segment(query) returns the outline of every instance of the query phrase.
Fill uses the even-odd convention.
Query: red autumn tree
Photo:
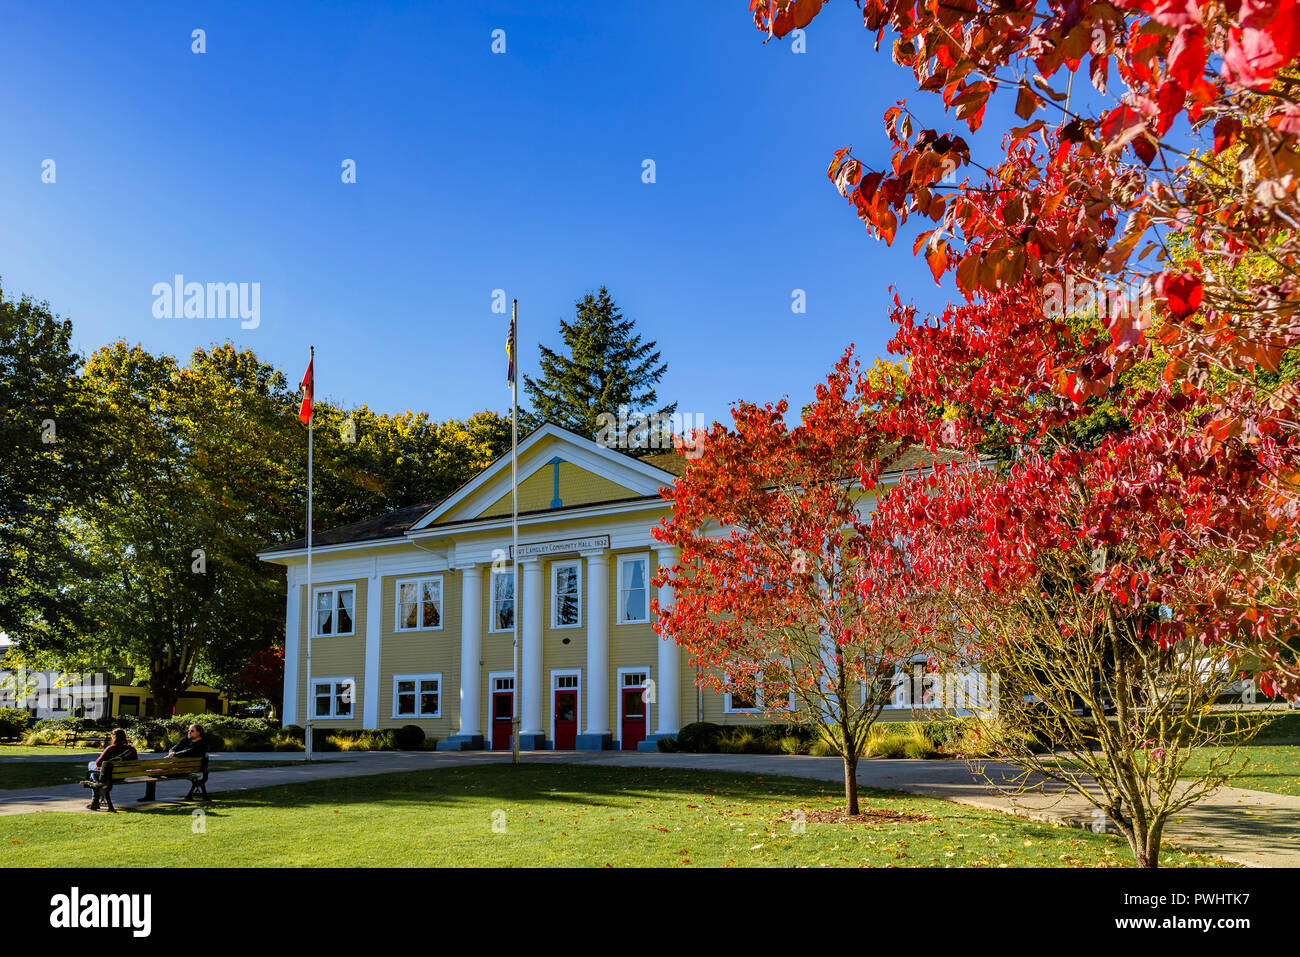
[[[1156,867],[1165,821],[1223,782],[1233,746],[1254,732],[1257,722],[1211,715],[1210,708],[1235,675],[1245,646],[1277,648],[1293,617],[1252,582],[1249,529],[1259,525],[1252,458],[1232,444],[1207,457],[1200,436],[1214,406],[1204,389],[1171,390],[1152,370],[1161,364],[1157,355],[1105,388],[1063,397],[1056,389],[1057,369],[1081,367],[1106,330],[1095,310],[1066,315],[1046,315],[1037,287],[1023,280],[919,322],[915,310],[895,304],[893,351],[906,356],[910,365],[904,394],[878,419],[878,427],[924,441],[995,453],[998,460],[945,469],[893,489],[876,511],[876,537],[863,596],[877,615],[956,649],[999,677],[1001,694],[987,736],[990,753],[1060,783],[1093,803],[1128,840],[1140,865]],[[1025,744],[1030,735],[1065,751],[1071,763],[1045,759]],[[1192,765],[1193,748],[1214,744],[1209,763]],[[1115,721],[1096,719],[1114,706]]]
[[[911,0],[859,0],[865,25],[880,41],[891,32],[893,57],[970,132],[982,126],[990,100],[1003,98],[1025,124],[1008,127],[992,156],[975,157],[963,136],[922,127],[903,101],[884,115],[889,154],[872,163],[841,149],[827,172],[872,233],[891,243],[910,215],[927,219],[912,248],[924,255],[937,283],[951,272],[957,289],[973,304],[1019,293],[1021,328],[1039,345],[1015,363],[1031,365],[1039,402],[1056,415],[1052,393],[1080,407],[1119,388],[1134,365],[1158,361],[1164,386],[1150,385],[1129,403],[1147,422],[1126,450],[1141,452],[1149,468],[1193,478],[1200,490],[1191,524],[1229,581],[1204,595],[1192,616],[1213,620],[1208,638],[1243,637],[1272,669],[1277,689],[1300,694],[1300,676],[1292,649],[1300,638],[1296,583],[1300,560],[1300,453],[1297,379],[1276,373],[1296,353],[1300,210],[1300,112],[1295,65],[1300,39],[1294,0],[1137,0],[1091,4],[969,0],[927,5]],[[1050,317],[1049,295],[1074,285],[1096,291],[1098,327],[1063,350],[1046,347],[1047,333],[1028,328]],[[809,24],[822,8],[822,0],[753,0],[751,7],[758,28],[775,37]],[[1086,62],[1092,90],[1073,81]],[[1145,484],[1122,489],[1154,502]],[[950,404],[932,393],[930,412]]]
[[[674,513],[655,532],[657,538],[680,549],[679,565],[661,569],[655,583],[676,589],[674,606],[659,610],[655,630],[686,649],[704,684],[754,703],[771,716],[808,724],[844,761],[845,813],[858,814],[856,767],[871,725],[891,696],[895,665],[915,650],[914,641],[893,623],[866,615],[858,586],[862,559],[874,537],[868,517],[873,479],[899,449],[872,425],[872,409],[881,399],[848,351],[795,425],[786,424],[787,401],[762,406],[743,402],[732,409],[733,430],[715,422],[670,494]],[[877,401],[860,402],[859,391]]]
[[[1174,547],[1165,566],[1130,547],[1124,515],[1109,523],[1108,506],[1119,486],[1141,476],[1108,460],[1063,450],[1049,457],[1030,453],[1004,473],[985,467],[938,467],[928,476],[907,480],[883,500],[875,516],[880,538],[906,536],[907,591],[900,590],[900,552],[881,546],[869,561],[873,573],[864,584],[864,601],[881,617],[899,620],[916,633],[949,633],[949,641],[935,643],[960,649],[964,665],[975,663],[996,678],[995,710],[975,712],[983,743],[977,754],[1001,759],[1038,778],[1014,778],[1013,791],[1046,778],[1087,801],[1127,840],[1139,867],[1157,867],[1166,823],[1224,783],[1233,769],[1234,748],[1251,736],[1268,717],[1258,714],[1215,713],[1210,709],[1236,676],[1233,649],[1225,643],[1206,641],[1166,615],[1159,597],[1184,573],[1194,582],[1206,581],[1199,568],[1183,566]],[[992,773],[988,779],[1005,789],[1008,782]]]

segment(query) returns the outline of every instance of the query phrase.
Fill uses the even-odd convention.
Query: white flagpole
[[[308,485],[307,508],[307,578],[306,595],[308,607],[307,620],[306,665],[306,698],[304,705],[306,712],[305,737],[305,761],[312,761],[314,696],[312,686],[311,653],[315,619],[316,614],[312,590],[312,488],[314,404],[314,346],[310,346],[308,367],[311,371],[312,401],[308,423]]]
[[[519,760],[520,704],[521,685],[519,671],[518,625],[520,585],[518,570],[518,547],[517,454],[517,382],[519,371],[517,315],[517,299],[512,301],[511,338],[511,359],[513,371],[511,378],[512,412],[511,422],[512,430],[511,458],[512,524],[512,562],[513,596],[512,632],[514,689],[512,695],[513,716],[512,727],[512,762],[517,765]]]

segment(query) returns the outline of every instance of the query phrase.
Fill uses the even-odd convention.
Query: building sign
[[[521,544],[518,548],[518,557],[541,556],[594,549],[608,549],[610,545],[610,537],[606,535],[582,538]]]

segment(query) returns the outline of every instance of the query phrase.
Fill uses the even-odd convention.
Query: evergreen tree
[[[540,346],[541,378],[524,377],[524,388],[533,409],[523,416],[526,427],[533,428],[549,422],[594,439],[640,451],[653,451],[659,443],[653,421],[673,415],[676,403],[656,409],[659,399],[655,387],[667,369],[654,341],[645,342],[634,332],[635,320],[625,319],[604,286],[595,295],[589,294],[576,303],[576,318],[571,322],[561,320],[561,333],[568,356]],[[610,429],[604,416],[631,419],[631,425]],[[609,439],[613,435],[622,435],[616,442]]]

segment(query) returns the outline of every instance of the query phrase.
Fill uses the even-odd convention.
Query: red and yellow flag
[[[313,371],[314,357],[309,363],[301,384],[303,391],[303,399],[300,407],[299,418],[303,424],[310,424],[313,412],[314,382],[314,375]]]

